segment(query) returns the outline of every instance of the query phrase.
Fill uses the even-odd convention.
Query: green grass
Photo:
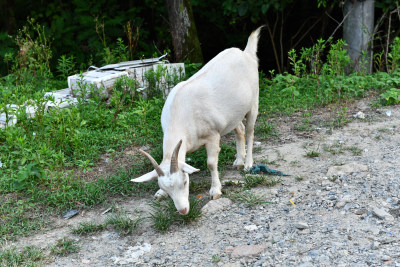
[[[44,260],[44,256],[42,250],[34,246],[28,246],[19,251],[15,247],[3,250],[2,248],[0,251],[0,266],[14,267],[35,266],[42,266],[42,260]]]
[[[101,224],[97,224],[92,222],[82,222],[84,223],[79,223],[79,226],[71,229],[72,233],[76,235],[83,236],[84,236],[100,232],[104,230],[105,229],[105,225]]]
[[[55,245],[51,247],[51,253],[58,256],[67,256],[74,253],[78,252],[80,249],[78,245],[77,246],[77,241],[75,241],[66,237],[62,237],[64,238],[59,239]]]
[[[210,179],[198,181],[191,179],[189,183],[189,192],[194,193],[201,193],[206,192],[211,188],[211,184]],[[208,176],[207,178],[209,178]]]
[[[275,137],[279,135],[279,133],[274,124],[268,122],[266,116],[261,116],[258,116],[256,125],[255,130],[256,135],[260,137],[262,139],[267,139],[271,137]]]
[[[189,201],[190,203],[190,209],[188,215],[180,215],[176,209],[172,199],[168,198],[160,202],[158,201],[153,201],[151,204],[153,211],[150,217],[152,221],[154,226],[158,231],[163,232],[168,230],[172,224],[188,224],[198,219],[201,215],[201,209],[200,200],[195,197],[190,197]]]
[[[347,148],[348,150],[352,152],[354,156],[361,156],[363,151],[363,150],[356,145],[354,145],[352,146]]]
[[[338,154],[342,154],[344,151],[344,146],[343,144],[339,142],[335,142],[334,144],[330,145],[323,145],[323,150],[329,152],[334,155]]]
[[[214,263],[217,263],[221,261],[221,257],[218,255],[214,254],[213,256],[212,254],[212,259],[210,260]]]
[[[247,174],[244,179],[244,187],[247,188],[251,188],[256,187],[261,185],[265,186],[270,187],[275,185],[281,181],[281,179],[274,176],[254,175]]]
[[[244,203],[247,207],[251,208],[256,206],[263,205],[271,203],[266,198],[266,196],[263,196],[257,195],[249,190],[245,190],[243,191],[239,191],[233,192],[229,194],[229,198],[237,202]]]
[[[3,242],[15,240],[16,237],[21,236],[26,236],[34,233],[43,228],[47,222],[45,218],[46,212],[42,211],[33,204],[29,199],[21,197],[17,195],[8,195],[2,197],[6,200],[0,202],[0,246]]]
[[[313,150],[309,151],[307,151],[306,154],[306,156],[310,158],[319,157],[320,153],[320,152]]]
[[[102,178],[92,182],[87,182],[71,177],[66,177],[48,181],[48,187],[33,187],[29,194],[31,198],[24,198],[22,193],[14,194],[9,194],[5,201],[0,203],[0,243],[9,240],[15,240],[16,237],[29,235],[37,232],[46,227],[45,215],[49,213],[61,214],[61,212],[76,207],[77,201],[87,209],[99,204],[112,197],[121,196],[136,196],[151,195],[158,190],[158,185],[156,181],[144,183],[131,183],[130,179],[138,176],[145,171],[138,167],[133,166],[133,169],[127,170],[106,178]]]
[[[125,213],[120,212],[116,214],[108,217],[107,217],[105,225],[110,226],[115,230],[124,235],[128,235],[133,233],[133,232],[143,220],[142,218],[132,219],[128,217]]]

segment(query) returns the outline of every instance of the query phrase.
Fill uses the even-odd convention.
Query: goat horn
[[[146,152],[140,149],[141,154],[142,154],[148,158],[155,169],[159,177],[165,176],[163,171],[152,156]]]
[[[175,173],[179,170],[178,165],[178,155],[182,142],[182,140],[180,140],[176,146],[174,150],[171,158],[170,173]]]

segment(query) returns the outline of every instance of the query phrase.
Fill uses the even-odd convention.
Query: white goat
[[[186,153],[195,151],[204,145],[207,151],[207,165],[211,173],[212,182],[210,192],[210,197],[215,200],[221,196],[221,185],[218,174],[218,156],[220,149],[220,137],[235,129],[236,135],[236,148],[237,152],[234,166],[248,169],[252,167],[253,163],[252,151],[254,134],[254,127],[258,111],[259,85],[257,48],[261,26],[249,36],[246,48],[242,51],[237,48],[231,48],[223,51],[210,61],[199,71],[189,79],[176,85],[169,94],[162,111],[161,120],[164,135],[163,140],[163,159],[160,165],[146,152],[141,151],[151,162],[155,170],[130,181],[137,182],[143,182],[158,178],[158,182],[160,189],[155,196],[160,197],[168,195],[173,199],[176,208],[180,214],[185,215],[189,212],[189,174],[199,170],[185,163]],[[247,156],[245,149],[245,127],[241,121],[246,117],[247,139]]]

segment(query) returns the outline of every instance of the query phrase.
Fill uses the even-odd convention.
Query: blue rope
[[[261,172],[267,174],[271,175],[284,176],[292,176],[287,174],[286,174],[280,171],[271,169],[266,166],[267,165],[261,164],[256,164],[258,165],[254,165],[249,171],[253,174],[257,174]]]

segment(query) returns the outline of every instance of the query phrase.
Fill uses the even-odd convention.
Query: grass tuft
[[[78,227],[71,229],[72,233],[81,236],[83,236],[91,234],[100,232],[105,229],[105,226],[102,224],[96,224],[92,222],[82,222],[84,223],[80,223]]]
[[[176,223],[183,224],[188,224],[198,219],[201,215],[201,209],[200,200],[194,196],[189,199],[190,205],[190,209],[188,214],[183,216],[178,213],[172,200],[171,199],[167,199],[160,202],[158,201],[152,201],[151,205],[154,211],[151,215],[151,218],[153,222],[154,227],[160,232],[164,232],[168,230],[172,224]]]
[[[120,233],[124,235],[128,235],[133,233],[133,232],[137,227],[143,220],[142,218],[132,219],[128,217],[125,213],[119,212],[117,214],[109,216],[106,220],[106,225],[111,227]]]
[[[257,195],[249,190],[246,190],[242,191],[232,192],[229,196],[233,201],[237,201],[238,202],[243,203],[248,207],[254,207],[260,205],[264,205],[272,202],[267,201],[265,196],[261,196]]]
[[[18,251],[15,247],[8,249],[0,250],[0,266],[20,267],[21,266],[40,266],[42,265],[41,261],[45,258],[44,257],[42,250],[34,246],[26,246],[22,251]]]
[[[55,245],[51,247],[51,253],[58,256],[66,256],[77,252],[81,249],[77,246],[77,241],[71,240],[73,239],[69,239],[66,237],[62,237],[64,238],[59,239]]]
[[[253,175],[247,174],[244,179],[244,187],[247,188],[252,188],[257,186],[262,185],[270,187],[275,185],[281,181],[281,179],[273,176],[255,175]]]
[[[313,150],[309,151],[307,151],[306,156],[310,158],[319,157],[320,153],[320,152]]]

